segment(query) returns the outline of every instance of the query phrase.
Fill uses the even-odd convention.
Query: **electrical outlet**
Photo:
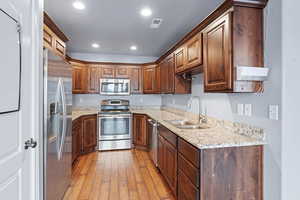
[[[245,104],[244,110],[245,114],[245,116],[252,116],[252,104]]]
[[[269,119],[274,120],[279,120],[279,106],[277,105],[269,105]]]
[[[244,115],[244,104],[238,104],[237,107],[237,111],[238,115],[242,115],[240,116]]]

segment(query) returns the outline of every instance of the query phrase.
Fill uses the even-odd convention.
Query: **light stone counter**
[[[141,109],[137,108],[135,109],[131,109],[132,113],[141,114],[146,114],[151,118],[158,121],[161,124],[180,137],[184,139],[196,147],[200,149],[214,148],[231,147],[243,146],[264,145],[265,141],[264,142],[265,136],[263,130],[258,128],[253,127],[243,124],[236,123],[222,120],[218,120],[213,118],[208,118],[208,123],[207,125],[211,128],[193,130],[181,129],[177,128],[164,120],[173,120],[184,119],[193,120],[194,114],[187,114],[186,112],[173,109],[161,109],[143,108]],[[89,108],[87,109],[82,109],[73,111],[72,119],[74,120],[83,115],[95,114],[99,111],[96,109]]]

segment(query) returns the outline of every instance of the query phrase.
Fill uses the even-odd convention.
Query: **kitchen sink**
[[[177,128],[182,129],[205,129],[210,128],[207,125],[203,124],[196,124],[191,122],[187,120],[164,120],[167,122],[171,124]]]

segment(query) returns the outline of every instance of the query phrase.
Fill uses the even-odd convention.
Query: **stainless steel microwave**
[[[130,95],[130,79],[100,79],[100,94],[103,95]]]

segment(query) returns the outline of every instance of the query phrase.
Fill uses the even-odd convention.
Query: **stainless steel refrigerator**
[[[44,176],[44,200],[62,200],[64,195],[71,181],[71,170],[72,164],[71,160],[72,154],[72,69],[70,64],[60,57],[55,55],[50,51],[44,49],[44,135],[44,154],[43,158],[44,162],[43,164],[44,168],[43,172]]]

